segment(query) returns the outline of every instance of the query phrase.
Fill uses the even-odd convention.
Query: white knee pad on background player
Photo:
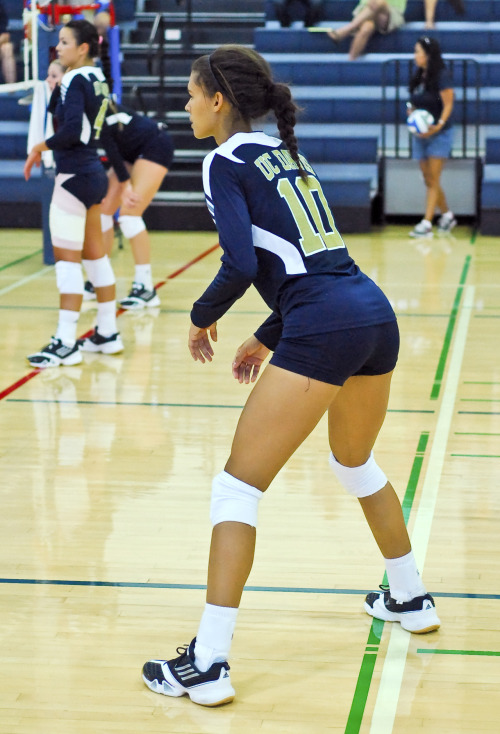
[[[60,294],[83,294],[84,285],[82,269],[81,263],[59,260],[55,265],[56,278],[57,288]]]
[[[343,465],[338,462],[331,452],[329,458],[330,467],[340,482],[348,493],[358,498],[364,498],[374,494],[381,490],[388,482],[387,478],[384,473],[376,463],[372,451],[369,458],[365,464],[355,467],[348,467]]]
[[[139,216],[122,215],[118,219],[119,224],[121,230],[123,234],[127,239],[131,239],[146,229],[146,227],[143,218]]]
[[[101,214],[101,231],[104,233],[108,231],[113,228],[114,222],[113,217],[114,216],[110,215]]]
[[[252,526],[257,528],[258,505],[263,493],[254,487],[239,480],[223,470],[213,479],[212,486],[210,517],[211,521],[214,526],[220,523],[229,521],[238,522]]]
[[[115,276],[109,259],[107,255],[106,255],[101,258],[94,260],[84,260],[83,264],[87,273],[88,278],[96,289],[97,288],[111,286],[115,284]]]

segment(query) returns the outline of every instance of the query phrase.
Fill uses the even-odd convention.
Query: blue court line
[[[41,585],[68,586],[126,588],[165,589],[190,590],[206,590],[206,584],[161,583],[157,582],[120,582],[48,579],[22,579],[0,578],[0,584]],[[364,596],[373,589],[340,589],[317,587],[285,587],[263,586],[245,586],[244,591],[275,593],[329,594],[334,595],[360,595]],[[481,594],[450,592],[430,592],[436,598],[448,598],[494,600],[500,600],[500,594]]]
[[[80,400],[39,399],[8,398],[6,402],[27,403],[68,404],[77,405],[130,406],[169,407],[215,408],[239,409],[243,409],[244,405],[197,404],[185,403],[138,402],[130,401],[102,401]],[[432,414],[436,411],[432,410],[395,409],[388,409],[387,413],[399,413]]]

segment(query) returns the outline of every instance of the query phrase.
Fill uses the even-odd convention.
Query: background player
[[[209,563],[206,605],[196,637],[178,659],[149,661],[143,668],[143,680],[154,691],[172,696],[188,694],[195,703],[212,706],[231,701],[234,696],[227,662],[242,592],[253,562],[259,501],[273,479],[327,411],[331,469],[349,493],[357,497],[384,558],[390,589],[368,594],[364,610],[380,619],[399,622],[410,632],[426,632],[440,627],[434,604],[420,579],[397,495],[373,457],[372,448],[385,418],[392,374],[397,360],[399,337],[396,317],[385,295],[353,262],[337,229],[314,170],[298,150],[294,131],[296,110],[288,86],[273,82],[267,62],[253,50],[229,45],[195,61],[189,82],[188,110],[195,138],[214,137],[218,146],[204,161],[203,178],[207,203],[216,223],[223,252],[221,269],[192,309],[188,343],[193,360],[212,361],[217,321],[253,283],[273,313],[238,349],[232,366],[234,378],[245,383],[253,382],[271,349],[275,353],[251,393],[241,415],[225,469],[213,479],[211,510],[213,529]],[[276,114],[281,140],[251,131],[251,120],[262,118],[270,109]]]
[[[135,264],[135,272],[131,289],[127,297],[121,300],[120,305],[127,309],[138,309],[160,305],[160,300],[154,287],[152,275],[150,239],[142,215],[152,201],[171,165],[173,154],[173,144],[167,132],[155,122],[127,109],[113,105],[106,118],[102,133],[102,141],[108,152],[114,149],[115,153],[111,161],[112,167],[108,173],[108,192],[102,203],[102,229],[107,254],[111,255],[113,240],[113,214],[120,208],[119,223],[123,235],[130,240]]]
[[[96,143],[100,135],[109,100],[109,90],[102,70],[94,66],[93,59],[99,52],[97,30],[86,20],[75,20],[66,24],[60,31],[57,52],[66,72],[51,101],[57,128],[55,134],[32,149],[25,164],[25,178],[29,178],[33,165],[40,165],[41,153],[46,150],[53,150],[56,163],[56,180],[50,210],[50,229],[54,250],[57,285],[60,295],[59,319],[56,333],[48,345],[27,358],[34,367],[51,367],[63,364],[70,365],[81,362],[80,350],[112,354],[123,350],[123,344],[116,327],[115,278],[109,259],[103,248],[100,215],[100,203],[107,191],[107,177],[97,154]],[[76,329],[83,296],[82,249],[87,272],[91,273],[96,289],[98,304],[97,325],[92,336],[81,343],[76,341]]]

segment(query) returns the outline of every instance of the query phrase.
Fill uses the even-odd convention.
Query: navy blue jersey
[[[350,256],[343,240],[336,228],[333,217],[313,168],[302,155],[301,161],[308,175],[308,183],[301,179],[297,166],[283,142],[260,132],[236,134],[206,157],[203,166],[203,183],[208,207],[215,221],[223,254],[221,268],[212,283],[193,307],[191,318],[196,327],[207,327],[221,317],[252,283],[274,313],[261,328],[271,336],[261,341],[267,346],[276,345],[284,321],[287,335],[300,334],[306,319],[309,333],[321,333],[332,330],[383,323],[394,319],[394,314],[386,298],[374,283],[361,272]]]
[[[102,143],[105,148],[112,166],[120,181],[127,181],[129,175],[123,161],[133,164],[136,160],[142,157],[170,168],[173,156],[173,145],[170,137],[158,123],[121,106],[117,108],[114,104],[106,116],[102,134]]]
[[[101,170],[101,164],[98,157],[97,148],[109,100],[109,88],[101,68],[88,66],[69,71],[63,75],[59,93],[57,88],[51,99],[49,109],[54,115],[56,133],[44,142],[53,151],[58,173],[86,174]]]
[[[412,92],[410,96],[411,103],[415,109],[424,109],[432,114],[436,123],[441,117],[443,108],[443,104],[440,93],[443,90],[452,88],[452,80],[449,71],[444,67],[439,73],[435,82],[431,87],[427,85],[424,78],[420,83]],[[453,124],[450,118],[440,130],[448,129]]]

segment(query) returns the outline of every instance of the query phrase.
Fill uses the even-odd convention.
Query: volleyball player
[[[235,694],[229,676],[228,658],[242,592],[253,563],[259,502],[273,479],[323,416],[328,412],[330,465],[334,475],[350,495],[358,499],[385,560],[389,587],[367,595],[364,609],[379,620],[399,622],[409,632],[423,633],[440,626],[433,601],[419,576],[398,497],[371,452],[386,413],[392,374],[397,361],[399,338],[396,316],[383,292],[354,264],[335,225],[316,173],[299,151],[294,133],[295,109],[288,86],[273,82],[267,62],[252,49],[228,45],[194,61],[189,82],[187,109],[196,138],[214,137],[218,147],[204,160],[203,177],[206,200],[217,226],[223,254],[220,271],[192,308],[188,344],[193,360],[210,363],[214,353],[212,343],[217,341],[217,322],[253,283],[273,313],[237,350],[232,367],[233,375],[240,383],[253,383],[270,351],[273,355],[252,391],[240,417],[228,461],[212,483],[211,518],[213,529],[209,562],[206,604],[196,637],[177,659],[149,661],[143,668],[143,680],[153,691],[170,696],[188,695],[195,703],[213,706],[231,701]],[[251,120],[262,118],[270,109],[275,113],[281,140],[252,130]]]
[[[128,296],[120,301],[122,308],[135,310],[160,305],[160,300],[153,283],[151,263],[151,251],[149,235],[142,215],[153,199],[170,167],[173,156],[173,145],[169,134],[157,123],[125,108],[113,106],[105,119],[102,134],[102,140],[108,152],[114,149],[115,153],[111,161],[112,167],[108,173],[108,192],[102,203],[102,228],[106,251],[110,256],[113,242],[113,214],[120,208],[118,222],[124,236],[130,240],[135,264],[134,280]]]
[[[40,368],[79,364],[82,359],[81,351],[98,352],[113,354],[123,350],[123,344],[116,326],[115,278],[108,256],[104,253],[101,229],[100,203],[107,191],[107,177],[97,154],[97,146],[109,101],[109,89],[102,70],[95,66],[93,60],[99,50],[97,31],[92,24],[84,20],[71,20],[59,31],[58,56],[66,70],[61,83],[52,97],[50,111],[54,112],[56,130],[55,134],[32,148],[25,164],[25,179],[29,178],[33,165],[40,165],[41,152],[52,149],[56,163],[56,180],[49,214],[51,236],[54,249],[56,277],[60,298],[59,320],[55,335],[47,345],[27,358],[32,366]],[[83,296],[82,251],[86,269],[96,288],[98,306],[97,325],[92,335],[81,341],[76,340],[77,324]]]

